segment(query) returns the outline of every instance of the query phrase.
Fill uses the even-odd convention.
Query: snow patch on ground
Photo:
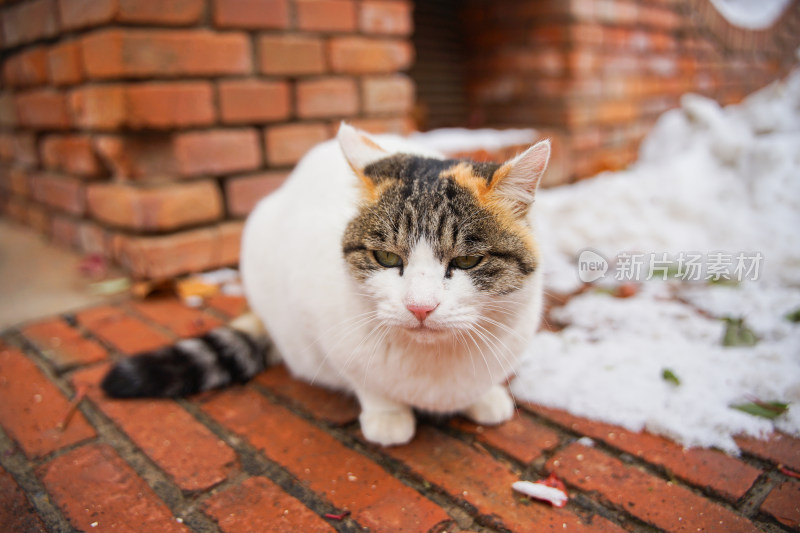
[[[634,298],[615,298],[606,291],[591,290],[573,298],[565,307],[555,310],[553,318],[569,325],[559,333],[543,332],[533,342],[511,390],[517,397],[636,430],[643,429],[672,438],[687,446],[712,446],[736,453],[734,434],[764,435],[776,428],[800,436],[800,325],[790,322],[785,316],[800,307],[800,69],[788,77],[757,92],[738,105],[723,108],[713,101],[697,95],[685,95],[680,108],[665,113],[642,145],[638,162],[626,171],[605,174],[571,186],[538,192],[536,208],[547,290],[564,294],[580,287],[576,259],[582,250],[591,248],[610,260],[621,252],[662,253],[701,252],[762,253],[758,279],[732,286],[699,282],[645,280]],[[754,347],[723,347],[727,318],[742,318],[759,340]],[[729,406],[755,400],[789,402],[790,410],[773,421],[744,413]],[[680,379],[677,385],[661,376],[666,368]],[[610,273],[598,286],[615,284]]]

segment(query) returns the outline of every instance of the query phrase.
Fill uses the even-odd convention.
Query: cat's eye
[[[482,256],[457,256],[452,261],[452,265],[459,269],[466,270],[473,268],[479,264],[482,260]]]
[[[403,264],[402,260],[400,256],[394,253],[386,251],[380,250],[375,250],[373,253],[375,258],[380,265],[387,268],[399,267]]]

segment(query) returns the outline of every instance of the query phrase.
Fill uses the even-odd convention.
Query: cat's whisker
[[[503,352],[504,350],[513,357],[513,353],[502,340],[489,330],[479,324],[474,325],[491,338],[485,337],[489,341],[491,350],[506,375],[516,375],[516,371],[513,365],[506,355]],[[500,351],[496,351],[493,347],[497,347]]]

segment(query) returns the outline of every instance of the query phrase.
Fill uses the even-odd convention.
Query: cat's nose
[[[433,305],[427,304],[420,305],[410,304],[406,305],[407,309],[420,321],[420,323],[424,322],[429,315],[438,307],[438,303]]]

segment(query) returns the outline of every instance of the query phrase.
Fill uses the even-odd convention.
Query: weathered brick
[[[56,458],[41,467],[38,473],[52,498],[61,509],[73,527],[84,532],[98,528],[121,531],[130,530],[132,524],[144,531],[175,532],[189,532],[188,528],[174,519],[170,511],[146,483],[110,446],[103,444],[93,444],[78,448]]]
[[[3,35],[6,46],[13,46],[56,35],[59,29],[58,14],[54,0],[32,0],[21,2],[7,8],[2,15]]]
[[[248,304],[246,300],[243,296],[235,296],[219,293],[206,299],[205,303],[207,307],[221,314],[230,319],[238,317],[246,312],[248,308]]]
[[[288,0],[262,0],[258,1],[246,0],[213,0],[213,19],[216,26],[222,28],[264,29],[279,28],[287,28],[290,23]]]
[[[38,166],[39,160],[36,148],[36,138],[34,134],[25,132],[19,133],[0,133],[0,159],[14,163],[15,167],[25,169],[30,169]]]
[[[800,482],[794,481],[788,481],[781,484],[772,490],[761,506],[761,510],[772,516],[781,523],[789,527],[796,528],[800,527]]]
[[[99,221],[117,227],[142,231],[163,231],[215,221],[221,219],[223,215],[222,197],[218,186],[213,180],[203,180],[187,183],[175,183],[154,187],[144,188],[125,183],[100,183],[90,185],[87,189],[87,208],[90,215]]]
[[[202,335],[222,324],[220,320],[198,309],[188,307],[175,298],[151,298],[146,300],[131,303],[130,307],[149,320],[155,322],[171,331],[176,335],[182,337],[194,337]]]
[[[174,149],[179,172],[185,176],[208,174],[223,174],[251,170],[259,167],[262,162],[261,148],[258,132],[254,129],[242,128],[244,129],[221,129],[197,132],[179,133],[174,139]]]
[[[50,235],[52,217],[50,211],[40,204],[36,204],[30,203],[25,206],[25,223],[32,228],[41,234],[46,236]]]
[[[219,244],[219,248],[218,255],[214,258],[215,262],[214,267],[235,265],[239,262],[241,247],[242,235],[244,227],[244,221],[229,221],[219,225],[219,234],[218,238]]]
[[[789,467],[798,472],[800,471],[800,439],[777,431],[772,433],[765,439],[759,439],[752,437],[736,437],[736,444],[744,451],[777,464],[781,464]]]
[[[261,173],[230,178],[225,181],[225,196],[227,204],[227,212],[234,217],[245,217],[261,199],[277,189],[285,180],[288,175],[284,172],[265,172]]]
[[[29,180],[30,172],[24,169],[16,167],[12,167],[4,170],[0,175],[3,178],[0,181],[0,187],[22,197],[28,197],[30,194],[30,189]]]
[[[22,330],[23,335],[36,345],[47,359],[52,362],[56,369],[60,371],[76,366],[97,362],[107,358],[107,352],[101,345],[94,341],[86,338],[77,330],[58,318],[54,318],[26,326]]]
[[[401,135],[408,135],[417,129],[414,120],[407,116],[405,117],[373,118],[353,119],[348,122],[357,128],[373,133],[391,133]],[[338,127],[338,123],[334,126]]]
[[[383,77],[369,77],[364,79],[362,83],[363,108],[366,113],[373,114],[398,113],[406,113],[412,110],[414,103],[414,84],[411,79],[406,76],[400,74]]]
[[[152,130],[141,135],[129,134],[122,136],[105,135],[94,138],[95,146],[114,177],[124,180],[133,180],[145,182],[157,182],[172,181],[178,173],[178,167],[172,145],[172,133],[165,133],[160,135]]]
[[[11,87],[23,87],[39,85],[46,83],[48,78],[47,60],[48,54],[46,47],[40,46],[20,52],[9,57],[5,62],[3,66],[3,78],[6,84]]]
[[[220,109],[221,118],[223,122],[234,124],[266,122],[288,119],[291,110],[289,84],[284,81],[264,81],[252,79],[223,81],[219,83]]]
[[[649,524],[670,532],[698,531],[745,532],[755,533],[758,529],[747,519],[682,487],[652,476],[632,466],[628,465],[598,450],[575,443],[564,449],[548,462],[547,467],[558,475],[565,483],[587,492],[594,492],[611,505],[623,509]]]
[[[40,144],[42,162],[48,169],[89,177],[96,177],[100,175],[103,169],[93,147],[92,142],[88,135],[50,135],[44,138]]]
[[[309,488],[324,497],[338,508],[351,510],[354,519],[360,524],[373,530],[390,531],[427,531],[440,522],[448,519],[448,515],[440,508],[394,478],[387,476],[382,468],[365,457],[345,447],[328,434],[294,415],[289,411],[268,401],[265,397],[249,389],[227,390],[202,405],[202,409],[221,424],[246,439],[269,458],[278,462]],[[266,427],[275,428],[267,434],[262,429]]]
[[[106,130],[114,130],[124,125],[127,118],[126,97],[125,86],[120,84],[87,86],[73,90],[69,95],[69,105],[75,120],[76,125],[83,128]]]
[[[108,79],[124,77],[170,77],[190,75],[207,76],[233,74],[248,74],[252,69],[250,44],[246,35],[239,33],[219,33],[206,30],[188,30],[112,29],[93,33],[80,39],[87,76],[94,79]]]
[[[271,531],[279,533],[293,533],[297,531],[335,531],[332,527],[265,477],[254,477],[215,495],[203,504],[204,511],[214,519],[222,530],[228,533],[236,533],[240,531]]]
[[[130,355],[159,348],[172,343],[172,339],[153,327],[146,324],[142,321],[127,314],[119,308],[110,306],[102,306],[81,312],[76,315],[78,322],[86,328],[94,335],[123,353]]]
[[[66,216],[58,213],[53,213],[51,217],[49,233],[52,241],[57,245],[72,248],[77,248],[79,240],[78,233],[79,224],[77,219],[70,216]]]
[[[166,0],[160,1],[144,0],[59,0],[60,13],[62,24],[69,29],[79,29],[118,22],[149,24],[181,25],[194,23],[198,21],[202,15],[204,6],[202,0]]]
[[[68,129],[71,124],[71,118],[69,113],[65,94],[50,88],[39,89],[17,94],[16,99],[18,121],[20,125],[36,129]]]
[[[735,458],[715,450],[698,448],[688,449],[664,438],[646,433],[635,433],[620,427],[574,416],[564,411],[537,406],[532,410],[576,432],[604,442],[609,445],[667,470],[673,475],[691,484],[711,489],[733,503],[745,495],[762,472]]]
[[[552,449],[558,445],[560,440],[556,432],[517,413],[511,420],[497,426],[488,427],[477,425],[462,418],[457,418],[451,421],[451,425],[463,431],[474,435],[477,441],[501,450],[522,463],[530,463],[542,456],[544,452]]]
[[[17,121],[15,100],[13,94],[9,91],[4,92],[0,92],[0,127],[5,127],[12,128],[17,125]]]
[[[311,414],[317,419],[331,424],[342,425],[355,421],[358,417],[360,410],[357,402],[354,397],[335,392],[292,378],[284,365],[278,365],[259,375],[254,381],[268,388],[277,395],[300,407]]]
[[[85,183],[81,180],[72,176],[49,173],[42,173],[31,176],[30,184],[33,196],[36,200],[49,206],[76,215],[82,215],[85,210]]]
[[[59,13],[61,22],[65,29],[80,29],[111,22],[115,14],[117,6],[117,0],[58,0],[59,6]]]
[[[296,6],[298,21],[298,25],[301,30],[312,31],[327,31],[348,32],[356,29],[356,6],[354,1],[350,0],[296,0]]]
[[[96,254],[109,259],[113,257],[113,252],[111,244],[111,233],[107,230],[94,222],[88,221],[84,221],[79,225],[78,232],[78,248],[87,254]]]
[[[194,126],[207,126],[214,123],[215,115],[213,100],[213,92],[210,82],[185,82],[163,83],[156,82],[128,86],[126,90],[126,124],[133,128],[174,128]]]
[[[325,48],[321,38],[313,36],[293,35],[265,35],[260,37],[258,41],[259,53],[259,68],[262,73],[273,75],[291,75],[322,74],[326,71]]]
[[[482,515],[493,515],[497,524],[515,531],[527,531],[532,523],[541,531],[566,529],[572,531],[613,531],[620,532],[624,530],[597,516],[593,516],[591,524],[586,524],[577,516],[565,509],[559,509],[537,503],[531,504],[521,503],[511,488],[512,483],[518,480],[517,476],[491,457],[430,427],[419,426],[414,439],[409,445],[386,449],[389,455],[404,462],[413,472],[452,495],[456,500],[469,502]]]
[[[33,362],[17,350],[0,343],[0,424],[9,436],[16,441],[28,457],[41,457],[61,448],[95,437],[96,433],[80,412],[74,414],[69,424],[63,428],[58,428],[69,408],[69,402]]]
[[[48,530],[37,514],[35,509],[28,500],[25,493],[10,474],[0,467],[0,521],[7,530],[11,532],[40,533],[46,533]]]
[[[411,34],[413,27],[412,6],[410,2],[402,1],[366,0],[361,3],[359,15],[359,27],[362,32],[368,34],[381,34],[405,36]]]
[[[393,40],[348,36],[333,38],[329,44],[331,67],[335,72],[351,74],[378,73],[391,73],[408,69],[413,61],[413,50],[410,44],[403,40]]]
[[[319,143],[329,138],[329,132],[325,124],[315,123],[305,123],[301,124],[290,124],[266,128],[265,136],[267,160],[270,165],[278,166],[295,164],[309,150]]]
[[[99,384],[109,368],[105,365],[77,372],[73,377],[74,385],[87,391],[88,397],[155,463],[183,490],[194,491],[207,489],[225,480],[236,466],[236,455],[233,450],[174,401],[130,400],[117,400],[109,398],[100,390]]]
[[[79,83],[84,80],[84,76],[80,45],[78,41],[74,40],[62,41],[52,46],[48,53],[48,66],[49,78],[52,83],[56,85],[71,85]]]
[[[354,79],[342,77],[301,80],[296,85],[297,113],[301,118],[342,117],[357,114],[359,110],[359,99],[357,86]]]

